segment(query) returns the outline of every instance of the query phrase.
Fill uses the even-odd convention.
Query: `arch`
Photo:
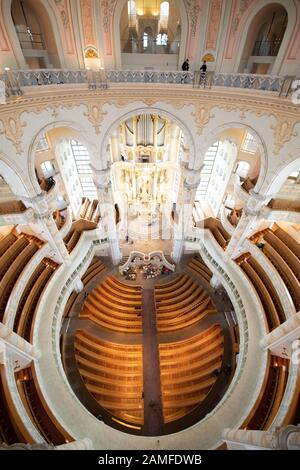
[[[127,120],[136,115],[143,114],[157,114],[162,116],[174,122],[183,132],[190,151],[189,166],[192,167],[195,160],[196,145],[195,144],[194,138],[188,127],[178,117],[171,113],[167,111],[157,108],[141,108],[139,107],[124,114],[120,114],[118,117],[111,121],[107,128],[100,145],[100,155],[104,157],[107,156],[107,147],[109,143],[109,140],[112,134],[117,128],[120,123]],[[108,159],[102,162],[103,167],[106,168],[107,167]],[[92,166],[98,170],[97,165],[92,162]]]
[[[32,185],[37,193],[41,193],[41,189],[38,182],[35,171],[35,156],[38,143],[41,138],[43,134],[55,128],[59,128],[63,127],[68,128],[75,132],[75,135],[78,134],[80,140],[88,149],[90,154],[92,154],[94,150],[91,145],[88,141],[86,137],[86,133],[84,129],[80,127],[78,123],[67,121],[57,121],[48,124],[39,129],[39,130],[33,137],[30,144],[28,152],[28,158],[27,162],[28,172],[30,179]]]
[[[260,155],[260,170],[257,182],[254,189],[257,193],[263,184],[267,174],[268,168],[268,155],[267,148],[266,144],[264,140],[253,127],[240,122],[233,121],[228,123],[218,126],[205,137],[204,137],[202,146],[201,147],[201,154],[204,155],[210,146],[214,144],[217,141],[220,134],[225,131],[234,128],[241,128],[247,130],[255,137],[257,142]]]
[[[276,195],[291,173],[295,171],[300,170],[300,154],[298,150],[299,156],[288,163],[283,164],[275,170],[276,172],[272,179],[269,183],[265,193],[273,196]]]
[[[46,15],[51,27],[57,51],[57,54],[60,65],[62,68],[65,66],[64,51],[63,42],[61,38],[58,20],[51,4],[46,0],[34,0],[33,4],[35,8],[40,8],[41,10],[40,16],[45,17]],[[20,68],[28,68],[26,61],[24,57],[15,28],[11,12],[12,0],[5,0],[3,3],[3,13],[6,29],[10,37],[11,41],[17,60],[18,64]]]
[[[291,39],[297,20],[297,11],[293,1],[287,2],[284,0],[275,0],[273,3],[268,0],[260,0],[255,7],[250,10],[248,15],[244,15],[244,18],[240,25],[240,32],[236,39],[237,48],[235,53],[236,59],[233,69],[233,72],[238,72],[241,63],[242,57],[252,24],[258,14],[265,8],[274,5],[282,6],[286,10],[288,17],[288,22],[282,42],[272,68],[272,75],[278,75],[282,64],[287,47]]]
[[[30,187],[30,183],[24,175],[24,172],[13,163],[9,157],[2,153],[0,153],[0,173],[3,177],[16,197],[18,199],[27,198],[33,195],[32,187]]]
[[[114,53],[115,63],[115,68],[119,69],[122,67],[121,56],[121,51],[120,22],[122,13],[125,3],[129,0],[120,0],[116,3],[113,18],[113,24],[112,31],[114,31],[113,40]],[[178,59],[178,66],[183,63],[186,57],[187,42],[188,36],[188,15],[185,4],[182,0],[175,0],[178,9],[180,13],[181,21],[181,37],[179,54]]]

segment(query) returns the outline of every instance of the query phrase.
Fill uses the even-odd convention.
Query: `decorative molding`
[[[238,9],[234,17],[231,25],[231,29],[233,33],[237,33],[236,32],[239,26],[240,21],[243,15],[247,9],[250,4],[251,4],[253,0],[240,0]]]
[[[199,16],[201,9],[201,8],[198,3],[198,0],[184,0],[190,20],[191,31],[191,35],[194,37],[196,33],[197,25]]]
[[[285,143],[289,142],[293,137],[298,137],[298,132],[294,132],[294,128],[296,124],[300,118],[297,120],[292,118],[288,118],[283,115],[274,115],[277,120],[276,125],[272,125],[271,128],[274,132],[274,154],[278,154]]]
[[[206,36],[206,49],[212,50],[216,49],[218,34],[221,16],[222,4],[222,0],[212,0],[211,2],[208,28]],[[206,56],[210,56],[213,54],[207,54],[203,60],[210,60]]]
[[[94,23],[93,4],[91,0],[81,0],[80,2],[82,14],[82,20],[85,46],[95,44],[96,40],[95,38]],[[86,54],[85,57],[87,57]]]
[[[103,28],[105,33],[108,33],[110,30],[110,25],[111,17],[113,13],[117,0],[102,0],[101,3],[101,11],[103,18]]]
[[[3,130],[0,131],[0,135],[4,134],[6,138],[12,142],[16,149],[17,156],[22,153],[21,143],[23,135],[23,128],[27,126],[27,123],[22,123],[20,117],[21,113],[20,111],[14,114],[14,118],[12,115],[7,115],[0,117],[0,121],[2,122]]]
[[[215,116],[211,111],[211,110],[213,106],[206,106],[202,104],[198,105],[196,105],[196,112],[193,112],[192,115],[195,119],[195,122],[198,130],[198,134],[201,135],[203,131],[204,126],[209,122],[211,118],[215,117]]]
[[[54,0],[55,3],[60,13],[61,18],[64,28],[67,28],[69,24],[69,19],[68,14],[65,8],[64,0]]]
[[[148,106],[152,106],[156,103],[157,103],[158,100],[154,98],[145,98],[143,101],[144,104]]]
[[[86,105],[88,112],[83,114],[85,115],[84,116],[88,117],[89,123],[90,121],[95,130],[96,134],[100,134],[100,129],[103,119],[104,115],[108,113],[107,112],[103,112],[100,106],[90,103],[88,104],[86,104]]]

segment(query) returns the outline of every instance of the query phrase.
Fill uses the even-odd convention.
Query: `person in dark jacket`
[[[182,71],[189,71],[189,59],[187,59],[183,62],[182,67]]]
[[[204,59],[202,66],[200,68],[201,75],[205,75],[204,76],[206,75],[207,67],[206,62]]]

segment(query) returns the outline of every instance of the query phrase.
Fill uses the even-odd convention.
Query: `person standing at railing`
[[[189,60],[188,58],[183,62],[182,67],[182,71],[189,71]]]
[[[182,67],[182,71],[189,71],[189,60],[188,58],[183,62]],[[187,74],[183,74],[182,81],[182,83],[185,83],[187,76]]]
[[[200,68],[200,81],[199,85],[203,84],[203,86],[205,86],[206,78],[207,69],[206,60],[204,60],[202,66]]]

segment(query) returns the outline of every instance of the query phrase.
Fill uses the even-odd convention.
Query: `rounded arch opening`
[[[224,206],[229,211],[235,208],[240,208],[234,196],[235,188],[235,184],[242,185],[244,189],[248,191],[251,189],[257,191],[265,177],[267,158],[264,142],[260,137],[255,130],[248,126],[240,123],[228,123],[217,128],[206,137],[205,142],[202,146],[204,157],[203,165],[200,171],[200,180],[195,197],[195,203],[198,209],[198,215],[194,213],[194,225],[204,219],[210,217],[218,217]]]
[[[18,41],[20,47],[28,69],[61,68],[60,49],[60,45],[57,40],[58,30],[42,1],[38,0],[12,0],[11,5],[11,17],[16,33]]]
[[[48,192],[55,184],[57,189],[58,197],[57,203],[60,208],[66,207],[69,203],[76,218],[81,206],[83,197],[91,199],[97,199],[97,194],[93,179],[92,169],[90,163],[91,147],[85,138],[82,130],[72,123],[66,122],[58,122],[46,126],[40,130],[33,140],[30,151],[30,157],[29,161],[30,169],[30,173],[35,185],[37,192],[45,191]]]
[[[266,1],[261,0],[246,18],[240,29],[241,32],[237,42],[237,50],[235,67],[235,71],[241,73],[270,74],[274,75],[278,74],[282,63],[287,46],[293,32],[296,18],[296,9],[292,2],[287,3],[281,0],[271,3],[266,4]]]
[[[172,3],[160,1],[157,8],[150,2],[140,2],[140,0],[132,1],[123,0],[115,10],[113,24],[114,22],[114,43],[116,68],[139,68],[150,67],[154,68],[162,66],[173,70],[178,68],[185,58],[188,29],[188,21],[186,8],[184,2],[176,0]],[[152,35],[148,38],[147,46],[144,37],[144,32],[147,27],[151,27]],[[164,4],[168,4],[168,15],[166,15],[167,10]]]

